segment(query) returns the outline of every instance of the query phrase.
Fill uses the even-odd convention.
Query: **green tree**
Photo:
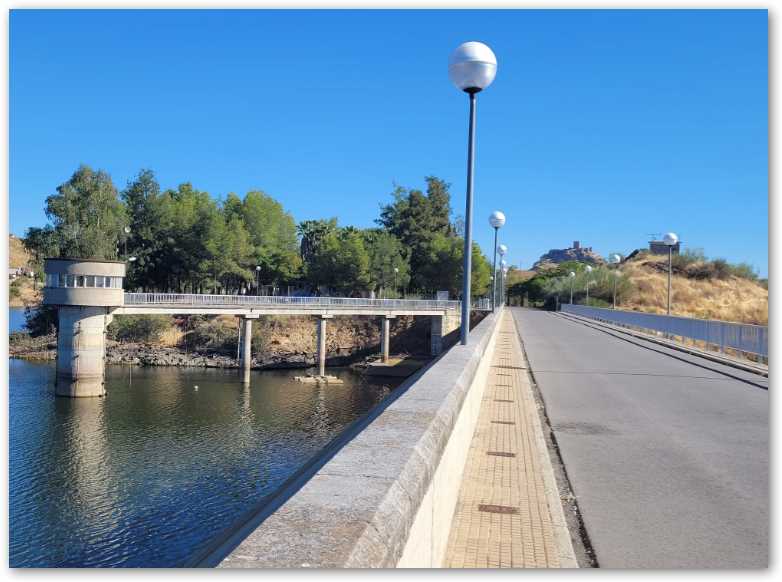
[[[161,245],[167,237],[161,224],[159,211],[160,197],[160,188],[152,170],[145,169],[129,182],[121,194],[121,198],[125,205],[130,232],[126,240],[128,255],[136,257],[135,261],[128,266],[126,285],[128,289],[145,288],[154,288],[160,283],[156,276],[165,271],[166,266],[158,263]]]
[[[405,248],[399,240],[391,234],[379,229],[366,229],[363,233],[365,247],[369,255],[369,268],[371,288],[386,297],[391,296],[398,296],[400,290],[407,288],[410,278],[409,262]]]
[[[256,265],[261,267],[259,280],[270,282],[292,281],[300,276],[302,263],[299,254],[296,226],[293,218],[278,201],[260,191],[252,191],[247,193],[241,207],[241,213],[253,246]]]
[[[360,232],[354,229],[349,228],[329,231],[320,241],[308,266],[308,278],[314,287],[325,287],[338,294],[350,296],[369,290],[371,283],[369,271],[369,255],[364,247],[363,238]]]
[[[108,174],[102,171],[94,171],[86,165],[81,165],[68,181],[58,186],[57,193],[46,198],[46,213],[53,226],[56,236],[59,257],[80,257],[98,259],[117,259],[117,246],[126,223],[124,207],[118,198],[118,194]]]

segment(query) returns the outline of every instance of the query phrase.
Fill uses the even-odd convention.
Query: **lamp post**
[[[505,216],[503,212],[496,210],[489,217],[489,224],[494,230],[494,247],[492,273],[496,273],[496,269],[498,237],[498,231],[505,223]],[[493,312],[495,310],[496,296],[496,285],[492,284],[492,303],[491,308]]]
[[[260,264],[255,267],[256,277],[256,295],[260,295],[259,281],[259,277],[261,268]]]
[[[467,182],[465,222],[463,281],[460,340],[461,345],[466,345],[469,332],[470,304],[472,233],[471,224],[473,185],[476,113],[476,94],[491,84],[495,78],[497,66],[496,57],[489,47],[479,42],[466,42],[459,46],[451,55],[449,61],[449,77],[456,87],[468,94],[470,107],[468,131]]]
[[[678,234],[671,232],[664,234],[663,241],[668,248],[668,281],[667,304],[667,314],[670,315],[671,313],[672,281],[672,248],[679,242]]]
[[[576,276],[575,272],[571,271],[568,276],[571,282],[570,289],[570,303],[572,306],[573,302],[573,291],[574,281]]]
[[[620,274],[617,266],[617,270],[613,271],[613,309],[616,309],[616,295],[617,281]],[[621,256],[615,253],[608,256],[608,260],[610,264],[617,265],[621,262]]]
[[[503,260],[505,255],[507,254],[508,249],[506,245],[500,244],[498,247],[497,251],[501,258],[501,268],[507,263]],[[501,289],[499,292],[501,298],[503,293]],[[504,276],[501,281],[504,285]]]
[[[394,274],[394,291],[395,295],[398,295],[397,278],[399,271],[400,270],[396,267],[395,266],[393,270]]]
[[[587,305],[588,307],[589,295],[590,275],[593,270],[593,268],[589,265],[588,264],[585,268],[586,276],[586,296],[585,305]]]
[[[505,275],[507,272],[507,262],[503,259],[500,263],[500,270],[499,277],[500,275],[499,292],[499,304],[502,306],[504,303],[504,295]],[[500,248],[500,254],[504,256],[506,249],[504,251]]]
[[[130,226],[125,226],[123,230],[125,235],[124,238],[124,256],[127,257],[128,253],[127,247],[127,243],[128,235],[130,234],[131,230]]]

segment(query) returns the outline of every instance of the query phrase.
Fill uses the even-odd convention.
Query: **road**
[[[600,567],[619,568],[762,568],[768,565],[769,509],[769,406],[768,379],[626,336],[618,337],[555,313],[513,308],[513,313],[530,363],[593,549]]]

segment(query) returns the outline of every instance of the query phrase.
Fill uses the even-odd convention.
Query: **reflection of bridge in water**
[[[241,365],[246,372],[251,368],[252,320],[267,315],[304,315],[317,317],[317,352],[320,376],[325,374],[327,320],[337,316],[369,316],[381,318],[381,353],[384,362],[389,358],[390,320],[400,316],[426,316],[431,318],[431,353],[438,356],[442,350],[442,338],[461,325],[460,301],[443,300],[268,296],[153,293],[123,293],[122,286],[125,274],[125,264],[120,262],[77,259],[47,259],[44,304],[58,306],[59,316],[57,380],[57,394],[68,396],[99,396],[104,394],[104,365],[106,328],[114,315],[156,314],[161,315],[233,315],[241,319],[240,347]]]

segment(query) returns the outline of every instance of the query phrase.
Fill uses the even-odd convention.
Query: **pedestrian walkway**
[[[510,314],[505,312],[500,323],[495,350],[481,405],[477,426],[469,450],[446,555],[446,568],[544,568],[577,567],[548,457],[518,335]]]

